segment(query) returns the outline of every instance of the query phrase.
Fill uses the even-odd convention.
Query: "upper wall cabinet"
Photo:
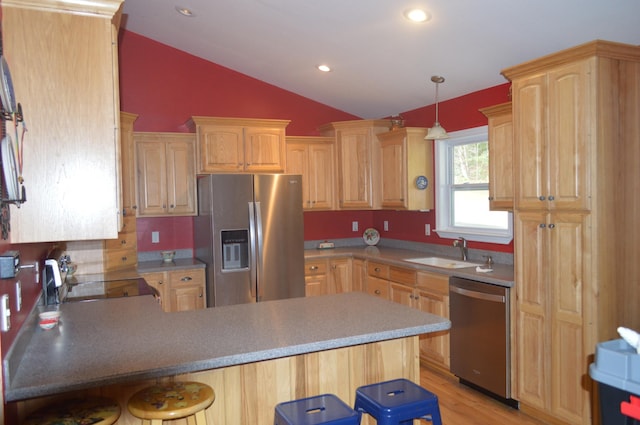
[[[327,137],[297,136],[288,136],[286,140],[286,147],[287,163],[286,172],[292,174],[301,174],[303,185],[303,209],[308,210],[330,210],[334,208],[334,161],[334,139]]]
[[[285,169],[285,130],[290,120],[204,117],[192,117],[187,123],[188,127],[197,134],[197,173],[234,173],[238,172],[255,173],[265,172],[282,173]]]
[[[380,141],[381,157],[380,175],[382,187],[382,208],[402,210],[433,210],[434,202],[433,142],[425,139],[428,129],[424,128],[401,128],[396,130],[383,133],[376,135]]]
[[[489,201],[491,210],[503,210],[512,211],[514,203],[513,174],[513,136],[512,103],[508,102],[479,110],[488,118],[489,158]]]
[[[137,217],[178,216],[188,216],[197,214],[197,203],[195,161],[195,139],[193,134],[187,133],[157,133],[135,132],[134,137],[137,169],[136,176],[138,205],[137,212]]]
[[[119,208],[117,150],[119,123],[117,40],[117,26],[122,0],[63,3],[41,0],[2,0],[2,33],[4,54],[11,71],[17,101],[21,104],[28,130],[24,137],[22,174],[28,200],[18,208],[11,206],[11,243],[117,238]],[[8,134],[15,139],[12,122],[8,122]]]
[[[329,123],[321,127],[320,132],[325,136],[336,139],[337,153],[338,181],[338,205],[340,209],[379,209],[381,205],[381,183],[379,170],[380,166],[380,145],[376,135],[389,130],[390,120],[355,120]]]

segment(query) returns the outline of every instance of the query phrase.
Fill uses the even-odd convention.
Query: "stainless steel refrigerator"
[[[275,174],[215,174],[198,177],[198,196],[199,214],[194,221],[194,239],[195,257],[207,264],[207,306],[212,307],[304,296],[304,251],[302,197],[302,183],[300,175]]]

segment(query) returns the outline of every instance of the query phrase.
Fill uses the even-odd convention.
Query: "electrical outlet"
[[[431,233],[430,224],[425,224],[425,234],[426,236],[430,236]]]
[[[358,230],[358,223],[357,221],[353,221],[352,224],[352,230],[353,232],[357,232]]]
[[[388,231],[389,229],[389,225],[388,221],[385,220],[383,224],[383,227],[384,231]]]
[[[152,231],[151,235],[152,243],[159,243],[159,231]]]

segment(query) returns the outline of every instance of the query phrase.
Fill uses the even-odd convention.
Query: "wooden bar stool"
[[[110,425],[115,423],[118,419],[121,413],[120,405],[114,400],[102,397],[88,397],[84,398],[77,398],[65,400],[41,408],[30,414],[22,425],[57,425],[61,424],[70,425],[82,425],[86,424],[99,425]]]
[[[378,425],[412,425],[414,419],[422,419],[431,421],[433,425],[442,425],[441,418],[437,396],[418,385],[406,379],[398,379],[359,387],[356,391],[355,410],[362,413],[366,413],[375,418]]]
[[[184,382],[171,382],[164,384],[159,384],[144,388],[133,395],[128,402],[128,409],[132,415],[142,420],[142,424],[161,425],[163,420],[169,420],[187,418],[189,424],[200,425],[207,425],[205,409],[213,403],[215,396],[213,389],[208,385],[197,382],[188,381]]]

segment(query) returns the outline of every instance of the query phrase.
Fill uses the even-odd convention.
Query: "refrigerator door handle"
[[[262,283],[262,279],[263,249],[263,234],[262,223],[261,204],[259,201],[255,201],[255,217],[256,237],[255,241],[256,245],[256,264],[255,266],[256,280],[253,281],[256,282],[255,288],[256,292],[256,301],[260,301],[262,293],[260,287]]]
[[[249,252],[250,260],[250,290],[252,298],[257,301],[257,290],[256,286],[257,278],[257,235],[255,207],[254,202],[248,202],[249,216],[249,244],[250,254]]]

